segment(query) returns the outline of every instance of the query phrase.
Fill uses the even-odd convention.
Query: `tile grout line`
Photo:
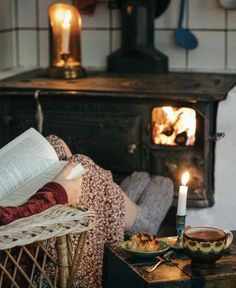
[[[229,38],[228,35],[229,37],[228,30],[228,12],[229,11],[225,10],[225,33],[224,37],[225,41],[225,54],[224,52],[225,58],[224,65],[224,69],[227,70],[228,64],[228,42]]]
[[[35,0],[35,7],[36,23],[36,43],[37,41],[36,50],[37,48],[36,55],[36,60],[37,66],[40,66],[40,40],[39,19],[39,0]]]
[[[113,36],[112,25],[112,15],[113,17],[112,13],[112,9],[109,9],[109,48],[110,54],[112,53],[113,43],[112,44],[113,40],[112,42],[113,37],[111,36]]]
[[[186,16],[186,25],[188,29],[189,26],[189,0],[187,0],[186,11],[185,10]],[[185,51],[185,68],[187,68],[188,70],[189,66],[189,52],[186,48]]]
[[[16,49],[16,66],[20,66],[20,62],[19,58],[20,59],[19,55],[20,51],[18,50],[20,50],[19,45],[19,34],[18,23],[19,25],[18,20],[18,0],[16,0],[14,1],[15,15],[15,33]]]

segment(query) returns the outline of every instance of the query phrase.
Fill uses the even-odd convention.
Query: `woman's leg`
[[[124,192],[125,208],[125,230],[128,231],[133,225],[137,216],[138,208],[138,207]]]
[[[128,234],[135,234],[144,231],[149,233],[156,234],[173,201],[174,190],[172,181],[168,177],[156,176],[151,179],[151,180],[146,187],[139,200],[137,204],[136,217],[132,227],[126,230]],[[132,209],[127,213],[133,215]],[[128,218],[128,216],[125,217]]]
[[[147,185],[150,181],[151,180],[148,172],[139,172],[135,171],[129,176],[124,179],[120,184],[120,186],[129,198],[130,199],[134,202],[137,203]]]
[[[52,145],[58,156],[60,160],[66,160],[72,157],[72,154],[69,148],[65,142],[60,138],[59,137],[54,135],[51,135],[47,137],[46,138],[51,145]]]

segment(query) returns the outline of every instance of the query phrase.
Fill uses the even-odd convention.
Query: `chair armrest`
[[[0,227],[0,250],[9,249],[16,246],[20,246],[30,244],[36,241],[46,240],[53,237],[57,237],[76,232],[79,233],[84,232],[90,230],[92,226],[91,221],[94,216],[94,212],[90,211],[83,211],[76,208],[64,205],[56,205],[40,213],[27,217],[19,219],[6,225]]]

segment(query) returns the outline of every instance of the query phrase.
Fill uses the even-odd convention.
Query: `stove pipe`
[[[142,0],[124,0],[121,5],[122,35],[121,44],[121,48],[116,51],[108,57],[108,70],[112,72],[137,73],[157,73],[168,72],[168,58],[154,47],[154,25],[156,6],[156,0],[148,0],[150,1]]]

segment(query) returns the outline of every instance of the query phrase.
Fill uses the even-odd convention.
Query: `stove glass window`
[[[192,146],[195,144],[196,124],[196,114],[195,110],[190,108],[184,107],[178,107],[165,106],[161,107],[155,107],[152,111],[152,139],[154,144],[175,146],[177,145],[188,146]]]

